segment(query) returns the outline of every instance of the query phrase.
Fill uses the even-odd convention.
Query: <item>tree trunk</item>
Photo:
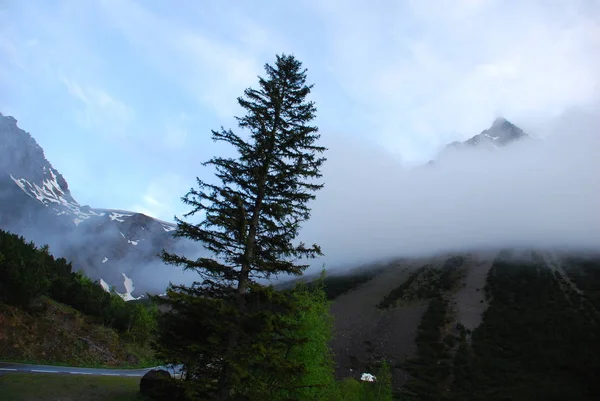
[[[237,320],[229,334],[228,345],[228,355],[224,364],[222,372],[219,382],[219,400],[228,400],[231,389],[230,376],[231,378],[231,366],[229,362],[232,352],[237,348],[241,324],[240,317],[243,317],[246,307],[244,295],[248,288],[248,281],[251,268],[251,261],[253,256],[256,237],[262,205],[266,190],[265,186],[270,164],[270,156],[274,149],[276,132],[279,125],[281,100],[276,107],[275,112],[273,127],[269,135],[270,142],[265,157],[262,174],[259,178],[257,196],[253,210],[244,254],[241,266],[236,294],[236,303],[238,311]]]

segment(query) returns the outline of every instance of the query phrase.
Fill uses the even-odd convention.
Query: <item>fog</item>
[[[328,147],[327,160],[322,169],[325,186],[311,205],[312,217],[302,228],[299,240],[320,245],[326,256],[310,261],[309,274],[324,266],[329,269],[348,268],[392,258],[428,256],[440,252],[457,252],[477,249],[532,248],[600,251],[600,157],[599,115],[577,111],[555,120],[521,127],[533,137],[496,149],[481,148],[446,151],[437,157],[434,165],[404,166],[397,155],[392,155],[370,143],[338,134],[322,133],[322,144]],[[73,261],[75,270],[82,268],[94,279],[102,278],[122,290],[122,272],[132,278],[138,290],[161,293],[169,282],[188,284],[200,278],[196,273],[165,265],[154,256],[160,251],[150,242],[140,242],[135,254],[118,256],[98,244],[110,244],[120,238],[119,227],[110,225],[105,230],[73,231],[68,215],[63,225],[56,225],[56,216],[47,216],[42,209],[25,207],[24,212],[13,215],[12,229],[39,244],[49,243],[55,256],[78,255]],[[194,259],[200,255],[208,256],[200,244],[178,241],[173,251]],[[21,191],[6,179],[9,191]],[[111,259],[107,265],[99,263],[105,256]],[[8,199],[12,196],[7,192],[0,195]],[[26,202],[37,202],[26,197]]]
[[[325,187],[319,192],[312,206],[312,217],[302,230],[301,237],[305,242],[320,244],[326,256],[311,263],[313,270],[323,265],[331,268],[355,265],[390,257],[421,256],[439,252],[469,250],[480,248],[526,247],[579,250],[600,248],[600,141],[597,117],[585,115],[574,119],[567,116],[541,127],[534,138],[517,142],[500,149],[461,150],[444,152],[433,166],[406,168],[393,156],[366,143],[323,133],[325,144],[329,146],[328,159],[323,168]]]

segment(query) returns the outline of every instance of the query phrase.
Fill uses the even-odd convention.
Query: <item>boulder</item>
[[[153,369],[146,373],[142,378],[140,382],[140,393],[149,399],[154,400],[173,400],[177,398],[173,396],[178,392],[177,385],[172,377],[166,370],[158,369]]]

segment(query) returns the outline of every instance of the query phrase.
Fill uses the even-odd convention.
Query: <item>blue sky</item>
[[[246,86],[254,86],[265,62],[272,62],[276,53],[293,53],[302,61],[315,88],[312,95],[319,109],[317,123],[329,148],[345,141],[357,141],[382,149],[408,166],[428,160],[446,143],[470,137],[487,127],[500,114],[533,133],[547,121],[569,110],[597,106],[600,80],[600,3],[596,1],[426,0],[378,1],[306,0],[295,1],[244,1],[20,0],[0,0],[0,111],[18,119],[20,127],[31,133],[45,150],[47,157],[65,177],[80,204],[134,210],[167,220],[188,210],[178,201],[198,176],[205,175],[199,163],[228,150],[210,140],[210,130],[222,126],[235,128],[233,116],[240,113],[236,100]]]

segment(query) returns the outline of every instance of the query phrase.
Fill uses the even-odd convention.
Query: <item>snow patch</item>
[[[167,225],[162,225],[163,229],[167,232],[170,232],[176,230],[176,227],[171,226]]]
[[[19,186],[22,191],[32,198],[36,199],[46,206],[54,205],[53,209],[60,215],[67,214],[74,214],[78,221],[74,221],[77,225],[84,220],[89,218],[93,215],[101,215],[92,211],[86,213],[82,212],[79,204],[73,200],[69,201],[66,199],[66,195],[60,187],[57,180],[57,176],[52,169],[48,169],[51,178],[43,181],[41,187],[33,182],[33,184],[22,178],[18,179],[10,175],[12,180]]]
[[[131,215],[133,214],[128,214],[113,212],[111,212],[109,216],[111,220],[120,222],[124,222],[125,221],[121,218],[133,216]]]
[[[134,291],[135,287],[132,280],[124,273],[122,273],[124,280],[124,284],[126,292],[122,294],[118,294],[126,301],[128,301],[140,299],[140,297],[133,297],[132,294],[133,290]]]
[[[29,196],[33,198],[35,198],[26,188],[25,183],[26,183],[30,186],[32,185],[26,180],[22,178],[21,179],[17,179],[12,176],[12,173],[10,176],[11,178],[21,189],[23,191]]]
[[[102,263],[106,263],[109,259],[107,257],[104,257],[103,261],[102,259]]]
[[[100,280],[100,284],[103,289],[107,292],[110,292],[110,288],[108,284],[101,278]]]
[[[136,241],[128,240],[128,243],[134,245],[138,245],[138,242],[140,241]]]

